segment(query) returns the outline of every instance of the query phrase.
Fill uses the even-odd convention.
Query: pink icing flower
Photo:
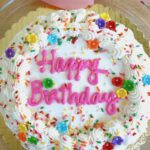
[[[94,0],[41,0],[51,5],[64,9],[75,9],[82,8],[86,8],[86,7],[94,4]]]

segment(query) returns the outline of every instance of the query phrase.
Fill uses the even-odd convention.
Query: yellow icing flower
[[[32,44],[36,43],[38,39],[36,34],[32,33],[28,35],[27,35],[26,39],[28,43]]]
[[[100,19],[101,18],[107,21],[110,20],[110,17],[108,13],[103,13],[100,15]]]
[[[116,91],[116,93],[117,97],[120,98],[125,98],[127,95],[127,91],[123,88],[119,89]]]
[[[18,130],[21,132],[27,132],[27,128],[25,124],[21,123],[18,125]]]

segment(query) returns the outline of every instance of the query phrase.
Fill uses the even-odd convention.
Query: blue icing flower
[[[56,44],[57,43],[59,38],[58,37],[58,36],[54,34],[50,34],[48,37],[48,42],[51,44]]]
[[[106,24],[104,19],[99,18],[99,19],[96,20],[96,24],[98,25],[99,29],[101,29],[105,27],[105,23]]]
[[[66,133],[68,130],[68,126],[66,122],[64,121],[59,123],[58,123],[56,127],[59,133],[62,134]]]
[[[115,145],[120,145],[124,142],[123,141],[122,137],[118,136],[117,136],[113,138],[112,143]]]
[[[142,79],[143,84],[146,85],[150,85],[150,75],[145,75]]]

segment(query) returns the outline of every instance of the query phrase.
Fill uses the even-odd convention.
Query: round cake
[[[150,115],[149,104],[150,106],[150,69],[149,71],[150,60],[144,51],[143,46],[135,40],[133,32],[122,24],[113,21],[107,13],[98,14],[93,11],[82,9],[77,10],[65,11],[64,10],[56,11],[45,16],[40,16],[30,24],[20,31],[12,40],[8,46],[0,60],[0,111],[4,119],[7,126],[21,143],[24,148],[28,150],[125,150],[131,145],[135,144],[142,135],[146,132]]]

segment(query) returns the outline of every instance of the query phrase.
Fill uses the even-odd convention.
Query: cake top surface
[[[57,11],[47,15],[39,17],[15,36],[6,50],[0,61],[1,66],[0,71],[0,110],[3,115],[7,125],[21,142],[24,148],[33,150],[36,149],[83,149],[87,150],[96,149],[118,149],[122,150],[127,148],[130,144],[134,144],[137,140],[146,130],[150,112],[148,108],[150,96],[150,72],[148,68],[150,61],[143,48],[135,39],[132,31],[123,25],[112,20],[107,13],[98,14],[93,11],[88,11],[84,9],[79,10],[65,11]]]

